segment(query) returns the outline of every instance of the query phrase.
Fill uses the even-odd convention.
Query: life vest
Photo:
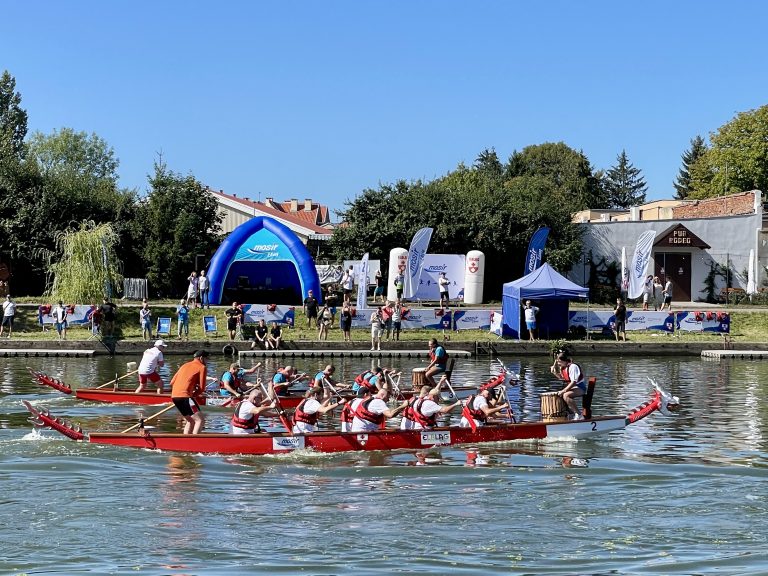
[[[370,371],[365,371],[365,372],[358,374],[355,378],[355,382],[360,385],[363,385],[363,383],[368,381],[371,376],[374,374]]]
[[[369,398],[359,404],[354,414],[355,417],[381,426],[385,421],[385,417],[383,413],[381,414],[374,413],[368,410],[368,407],[374,398]]]
[[[421,413],[421,408],[425,400],[427,400],[428,396],[417,398],[412,398],[404,413],[404,417],[420,425],[424,428],[433,427],[437,425],[437,413],[430,416],[426,416]]]
[[[307,413],[302,410],[308,398],[305,398],[296,408],[293,415],[294,425],[298,422],[302,422],[309,425],[315,426],[317,423],[319,415],[319,412],[311,413]]]
[[[244,379],[239,378],[235,375],[233,375],[233,382],[230,384],[233,389],[240,392],[241,387],[244,382]],[[223,379],[219,381],[220,386],[220,390],[224,390],[228,391],[225,386]]]
[[[354,418],[355,414],[351,407],[353,402],[346,402],[342,408],[340,416],[340,421],[343,423],[351,424]]]
[[[446,350],[442,346],[438,346],[435,350],[437,350],[437,348],[443,348],[444,353],[442,357],[438,362],[439,363],[437,364],[442,366],[447,365],[448,358],[448,354]],[[430,351],[429,353],[430,361],[435,361],[436,359],[436,355],[434,351]]]
[[[478,394],[472,394],[468,399],[466,403],[466,407],[469,413],[473,419],[479,421],[484,422],[487,420],[487,416],[483,410],[474,408],[474,401]]]
[[[258,415],[252,413],[248,418],[243,418],[239,416],[239,410],[242,402],[238,402],[234,410],[231,422],[232,426],[237,428],[260,431],[260,427],[258,423]]]

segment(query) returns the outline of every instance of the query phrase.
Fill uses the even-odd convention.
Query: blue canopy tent
[[[300,304],[309,289],[313,290],[317,300],[321,299],[320,282],[314,262],[306,247],[290,229],[274,219],[259,216],[251,219],[237,227],[222,243],[214,256],[208,269],[210,285],[210,300],[213,305],[233,302],[275,304]]]
[[[570,281],[556,271],[547,262],[520,279],[503,284],[502,314],[503,318],[503,335],[519,339],[521,334],[521,320],[522,312],[521,305],[528,299],[537,301],[546,300],[546,304],[541,305],[537,319],[538,333],[546,337],[564,335],[568,332],[568,299],[588,298],[589,290]]]

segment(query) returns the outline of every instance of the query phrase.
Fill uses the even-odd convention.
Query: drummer
[[[575,398],[583,396],[586,392],[586,385],[584,381],[583,373],[579,365],[575,363],[567,352],[561,351],[551,369],[551,373],[566,384],[557,394],[562,397],[573,415],[572,420],[583,420],[583,416],[580,413],[575,402]]]
[[[448,356],[447,352],[443,346],[439,344],[436,338],[429,339],[429,352],[430,362],[427,367],[425,375],[428,385],[433,388],[438,385],[434,377],[438,375],[446,372],[447,368]]]

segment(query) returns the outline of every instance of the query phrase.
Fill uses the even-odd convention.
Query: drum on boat
[[[540,394],[541,406],[541,414],[544,422],[557,422],[567,420],[567,407],[566,403],[561,396],[559,396],[557,392],[550,392]]]
[[[426,368],[414,368],[412,372],[412,387],[416,390],[420,389],[423,385],[428,385],[428,382],[426,378]]]

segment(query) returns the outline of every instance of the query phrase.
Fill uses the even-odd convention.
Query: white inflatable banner
[[[451,300],[463,300],[465,284],[465,255],[425,254],[422,266],[422,271],[414,299],[432,301],[439,301],[439,287],[438,280],[441,272],[445,272],[449,283],[449,296]]]

